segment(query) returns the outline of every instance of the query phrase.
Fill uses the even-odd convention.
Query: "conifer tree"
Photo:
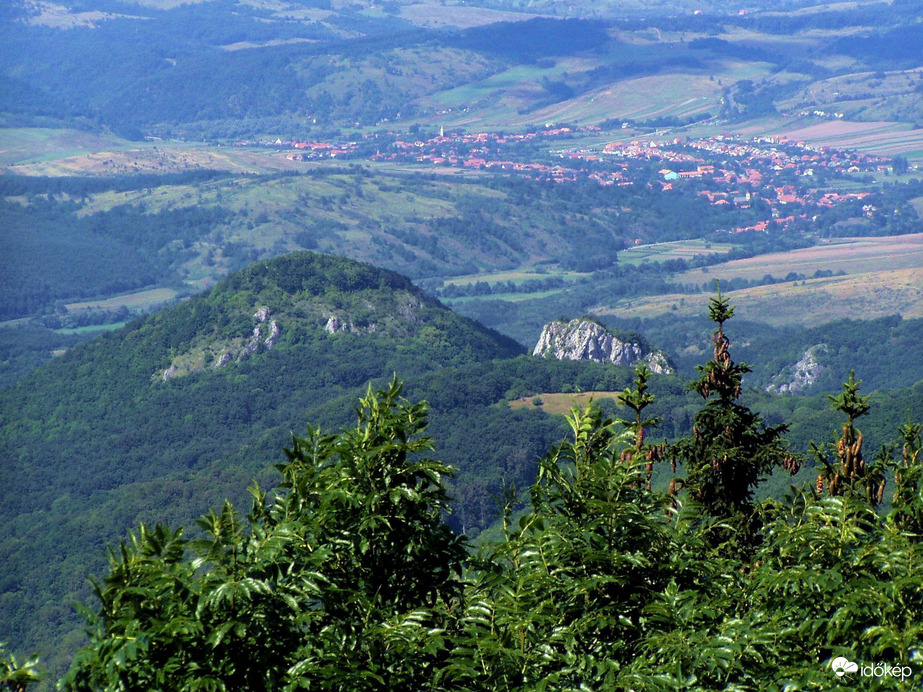
[[[895,490],[892,502],[891,516],[896,526],[912,537],[913,542],[918,543],[923,537],[923,464],[921,464],[920,455],[923,448],[921,441],[922,425],[908,422],[898,430],[902,442],[901,459],[897,462],[894,475]]]
[[[892,463],[890,449],[884,447],[871,463],[867,462],[862,454],[863,434],[855,427],[855,420],[868,414],[870,396],[860,396],[859,391],[861,380],[855,380],[855,372],[851,371],[847,382],[843,383],[843,390],[839,396],[828,395],[832,408],[845,414],[848,418],[843,424],[841,436],[832,446],[833,460],[828,460],[824,447],[812,443],[811,451],[820,468],[815,487],[817,493],[827,492],[831,497],[853,494],[863,497],[874,507],[882,502],[886,482],[885,471]]]
[[[635,389],[627,388],[617,396],[618,402],[632,410],[635,414],[634,419],[620,419],[616,420],[636,435],[634,449],[625,449],[622,453],[622,460],[626,462],[630,460],[644,461],[647,478],[647,489],[651,489],[650,483],[654,463],[663,459],[666,444],[646,444],[645,439],[645,429],[657,426],[661,421],[660,417],[644,418],[644,410],[654,402],[654,396],[648,392],[648,382],[651,372],[645,364],[641,364],[636,370]]]
[[[720,286],[716,297],[711,300],[708,316],[718,326],[713,334],[714,356],[703,366],[697,366],[701,376],[688,387],[701,396],[705,403],[694,419],[693,435],[681,440],[672,447],[673,458],[683,463],[685,478],[675,480],[671,486],[672,493],[682,489],[711,516],[728,520],[743,534],[739,537],[745,543],[755,540],[756,526],[753,508],[753,491],[759,482],[776,468],[782,468],[793,474],[797,472],[799,464],[795,456],[789,452],[782,436],[787,429],[786,424],[768,427],[763,424],[761,417],[739,402],[743,376],[752,369],[746,363],[734,363],[729,352],[730,341],[724,332],[724,325],[733,315],[734,310],[720,292]],[[722,533],[716,540],[723,540],[729,536]]]

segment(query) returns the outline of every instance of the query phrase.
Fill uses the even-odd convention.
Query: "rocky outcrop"
[[[342,319],[335,315],[330,315],[323,329],[329,334],[345,333],[362,334],[371,334],[378,331],[378,323],[371,323],[364,326],[356,326],[350,318]]]
[[[555,358],[561,360],[588,360],[603,363],[610,363],[632,367],[642,363],[646,364],[651,371],[658,374],[672,374],[674,370],[663,352],[649,349],[641,343],[622,340],[612,334],[599,324],[588,319],[575,319],[568,322],[557,321],[546,324],[533,351],[534,356]]]
[[[330,334],[334,334],[342,332],[353,333],[357,331],[351,320],[342,321],[340,318],[335,315],[331,315],[328,320],[324,328],[325,331]]]
[[[271,349],[277,341],[281,333],[281,330],[276,321],[272,320],[269,326],[268,334],[264,340],[264,344],[267,349]]]
[[[224,352],[214,361],[213,368],[217,369],[226,365],[232,361],[232,355],[228,352]]]
[[[235,361],[239,363],[248,358],[258,351],[262,345],[269,350],[276,342],[281,332],[280,328],[275,320],[270,321],[268,325],[266,324],[269,319],[270,313],[268,308],[262,306],[253,316],[258,322],[249,338],[245,343],[238,355]],[[264,326],[267,330],[264,336]]]
[[[276,319],[271,319],[270,310],[266,307],[260,307],[252,316],[257,322],[248,338],[201,342],[184,354],[177,356],[169,367],[154,377],[160,377],[164,381],[204,370],[211,360],[211,369],[219,369],[233,362],[240,363],[259,351],[272,349],[278,341],[282,330]]]
[[[819,357],[827,352],[827,344],[818,344],[807,349],[800,360],[790,367],[785,368],[773,378],[770,384],[766,387],[766,391],[771,393],[800,394],[814,385],[826,368],[819,363]]]

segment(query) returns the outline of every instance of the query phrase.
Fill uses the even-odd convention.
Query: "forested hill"
[[[245,470],[224,463],[230,452],[270,434],[275,455],[292,430],[302,430],[306,409],[396,372],[409,375],[520,354],[520,345],[446,309],[396,273],[344,259],[304,252],[256,264],[203,294],[76,348],[35,372],[0,397],[0,461],[5,480],[0,520],[1,641],[16,641],[39,650],[47,661],[62,645],[61,637],[76,630],[73,595],[86,589],[88,575],[102,568],[104,545],[114,542],[139,520],[188,521],[228,495],[228,489],[254,475],[254,469],[271,469],[274,457],[249,459]]]
[[[223,451],[271,425],[289,421],[293,413],[396,371],[413,375],[443,367],[518,355],[520,345],[446,309],[397,274],[344,259],[308,253],[298,253],[255,265],[206,293],[70,351],[5,393],[0,403],[4,422],[2,439],[8,472],[21,492],[11,493],[2,513],[8,517],[40,510],[67,493],[81,498],[128,483],[148,480],[172,471],[193,469],[222,455]],[[95,451],[102,442],[115,461],[104,469],[91,465],[101,457]],[[55,468],[55,483],[48,483],[47,469]]]

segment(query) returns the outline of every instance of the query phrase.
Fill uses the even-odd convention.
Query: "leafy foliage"
[[[4,686],[10,692],[24,692],[30,684],[40,681],[41,677],[36,668],[38,662],[36,658],[31,658],[21,664],[15,656],[6,652],[4,644],[0,643],[0,685]]]
[[[721,398],[684,392],[678,377],[651,377],[597,364],[522,358],[487,362],[503,345],[481,332],[467,334],[471,348],[456,345],[461,323],[429,314],[418,322],[394,324],[402,329],[446,328],[432,349],[398,329],[397,337],[300,330],[298,350],[280,344],[244,363],[165,382],[151,382],[152,358],[190,347],[201,335],[233,329],[238,316],[251,326],[254,306],[269,305],[274,315],[309,311],[309,298],[360,317],[368,299],[388,312],[414,297],[407,282],[393,274],[307,253],[255,267],[210,293],[66,356],[7,398],[5,439],[11,484],[32,484],[7,507],[29,519],[10,520],[3,586],[8,638],[40,653],[56,672],[69,622],[64,603],[72,597],[75,569],[103,570],[88,540],[104,540],[144,521],[110,563],[111,577],[97,584],[99,605],[91,624],[99,650],[82,654],[74,685],[104,686],[97,675],[124,675],[131,685],[157,685],[167,660],[206,661],[164,683],[283,688],[286,684],[364,689],[409,685],[414,688],[525,687],[542,678],[568,686],[675,688],[721,689],[732,681],[777,680],[773,660],[803,671],[806,659],[779,651],[749,650],[749,633],[776,641],[776,623],[801,623],[812,611],[748,620],[757,605],[777,597],[749,580],[809,562],[771,562],[792,546],[774,540],[830,500],[845,501],[843,530],[863,537],[859,547],[882,565],[879,576],[913,589],[922,511],[918,432],[905,430],[890,514],[878,518],[865,495],[764,502],[769,484],[754,485],[743,514],[724,515],[686,493],[663,497],[666,449],[649,441],[650,426],[661,417],[667,437],[689,436],[697,415]],[[463,470],[451,489],[457,500],[451,526],[475,536],[493,517],[491,497],[507,481],[526,488],[539,476],[530,510],[510,513],[505,539],[478,556],[435,564],[428,558],[456,554],[455,537],[429,522],[449,506],[443,492],[391,495],[341,469],[399,455],[399,429],[413,439],[420,414],[368,441],[358,430],[332,437],[313,432],[295,441],[281,474],[298,469],[304,505],[325,520],[297,530],[301,541],[322,541],[333,552],[293,556],[274,509],[279,499],[300,497],[286,486],[244,520],[229,505],[200,522],[191,538],[156,523],[188,523],[208,502],[247,502],[243,489],[266,455],[283,444],[292,410],[310,410],[310,418],[334,429],[347,422],[356,393],[349,386],[379,373],[401,349],[413,350],[422,364],[407,382],[408,398],[430,400],[429,428],[447,461]],[[535,466],[566,424],[539,410],[511,409],[504,402],[542,392],[620,391],[625,413],[604,401],[604,412],[585,412],[572,425],[572,439]],[[747,406],[773,407],[773,428],[791,419],[824,431],[836,423],[824,400],[769,399],[743,390],[728,402],[759,422]],[[889,439],[883,431],[919,394],[908,392],[872,408],[864,419],[868,439]],[[400,560],[381,562],[382,554],[345,537],[357,524],[374,533]],[[823,588],[846,609],[853,603],[812,569],[803,575],[805,594]],[[911,609],[905,621],[888,614],[892,636],[912,640],[917,615]],[[760,458],[748,432],[735,456],[748,465]],[[401,552],[429,536],[444,542],[440,550]],[[846,656],[853,630],[830,639]],[[426,458],[426,447],[406,447],[410,464]],[[473,359],[464,366],[431,369],[455,357]],[[22,510],[44,502],[53,507],[47,515]],[[288,653],[265,649],[265,640],[284,642]],[[273,671],[242,669],[240,661],[253,660]],[[41,470],[57,459],[53,484]],[[155,628],[141,637],[124,623]],[[915,601],[900,590],[895,597],[913,609]],[[823,680],[824,647],[814,654]],[[608,416],[624,416],[624,435]],[[362,419],[367,428],[376,418],[373,406]],[[489,637],[474,636],[486,617]],[[330,282],[314,281],[313,271],[329,274]],[[464,565],[466,586],[459,585],[457,566]],[[47,461],[25,464],[25,452]],[[389,568],[400,582],[381,580]],[[263,437],[244,444],[255,428]],[[89,373],[108,372],[105,384]],[[770,494],[780,499],[779,477]],[[294,635],[285,618],[299,621]],[[842,588],[867,588],[854,580]]]
[[[229,504],[199,521],[208,538],[186,543],[180,531],[143,527],[110,556],[111,572],[96,590],[102,609],[91,617],[92,641],[76,661],[65,685],[70,689],[274,689],[583,690],[832,689],[838,681],[831,662],[841,656],[863,664],[887,662],[896,672],[872,682],[873,689],[907,689],[923,680],[923,582],[920,535],[909,518],[919,517],[919,426],[903,427],[905,479],[888,515],[877,514],[874,501],[856,492],[825,497],[797,488],[787,498],[751,504],[760,521],[743,527],[714,514],[690,494],[671,496],[649,489],[647,465],[654,449],[644,443],[647,373],[642,370],[622,399],[635,404],[636,416],[622,432],[596,409],[574,410],[569,420],[572,435],[542,459],[527,510],[514,519],[518,495],[512,487],[506,492],[502,537],[471,556],[441,518],[450,506],[442,482],[452,469],[427,457],[426,406],[399,400],[400,384],[361,398],[357,426],[332,437],[310,427],[306,438],[295,438],[273,499],[253,486],[253,511],[244,523]],[[714,535],[744,535],[752,550],[728,552]]]
[[[94,588],[101,608],[90,616],[90,645],[79,654],[65,682],[66,689],[211,689],[215,690],[338,689],[411,689],[432,674],[438,644],[427,641],[439,627],[434,608],[459,594],[464,541],[448,529],[441,515],[448,507],[443,481],[452,468],[423,456],[432,446],[425,436],[426,406],[399,401],[400,386],[395,380],[389,388],[361,399],[356,428],[332,437],[310,427],[306,438],[295,438],[286,463],[279,466],[283,478],[272,500],[255,485],[253,510],[245,523],[230,504],[198,521],[207,537],[187,543],[180,530],[143,526],[110,555],[110,573]]]

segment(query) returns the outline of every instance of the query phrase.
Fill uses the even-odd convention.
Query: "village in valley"
[[[711,205],[742,209],[758,206],[766,210],[765,217],[752,224],[719,229],[733,234],[748,231],[787,231],[815,220],[819,212],[847,203],[861,202],[872,195],[872,176],[890,176],[907,161],[867,153],[817,146],[779,136],[745,137],[727,134],[696,138],[648,135],[597,144],[603,134],[599,125],[569,127],[551,126],[525,133],[448,133],[441,127],[438,135],[423,139],[409,138],[405,132],[365,133],[352,142],[305,141],[237,142],[237,147],[269,145],[286,151],[290,161],[309,161],[325,159],[358,160],[511,174],[562,184],[590,179],[604,186],[645,186],[665,194],[688,192],[704,197]],[[873,203],[861,204],[862,215],[870,219],[879,211]],[[594,144],[582,143],[591,138]]]

